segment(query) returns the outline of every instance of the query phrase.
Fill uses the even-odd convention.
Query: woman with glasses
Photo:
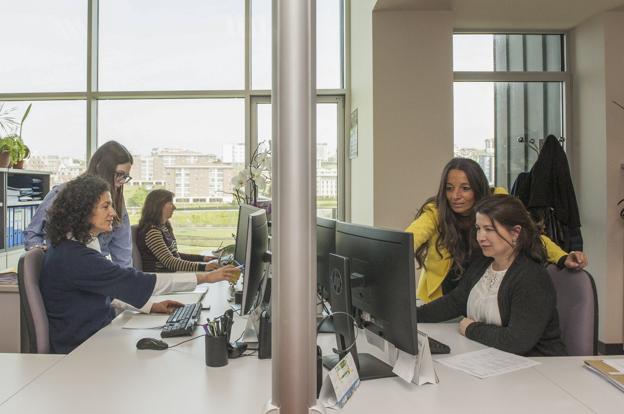
[[[123,186],[131,180],[129,173],[133,163],[133,157],[125,147],[116,141],[108,141],[99,147],[92,157],[85,173],[98,176],[106,181],[111,188],[112,204],[116,214],[111,232],[103,232],[98,237],[102,253],[106,256],[110,255],[112,261],[123,268],[132,267],[132,249],[130,224],[123,194]],[[66,184],[62,184],[52,188],[38,208],[29,226],[24,232],[25,247],[27,251],[33,248],[41,248],[46,249],[46,228],[47,212],[54,200]]]
[[[177,248],[177,243],[170,220],[176,207],[173,201],[174,193],[164,189],[154,189],[146,197],[138,227],[136,242],[142,258],[143,271],[148,272],[204,271],[214,269],[219,266],[214,263],[208,263],[216,257],[180,253]]]

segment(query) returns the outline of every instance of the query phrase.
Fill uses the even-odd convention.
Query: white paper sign
[[[397,358],[392,372],[407,382],[413,383],[418,385],[422,385],[428,383],[435,384],[439,382],[433,363],[429,346],[428,335],[418,330],[418,355],[412,355],[397,349]]]
[[[342,408],[359,386],[360,381],[356,366],[350,351],[346,356],[337,363],[329,372],[323,383],[319,397],[325,407],[330,408],[337,407]]]

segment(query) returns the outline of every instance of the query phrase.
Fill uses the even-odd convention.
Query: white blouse
[[[472,289],[469,295],[467,306],[467,317],[475,321],[481,322],[498,326],[502,325],[498,300],[498,292],[502,281],[508,269],[497,271],[493,270],[491,264],[481,278]]]

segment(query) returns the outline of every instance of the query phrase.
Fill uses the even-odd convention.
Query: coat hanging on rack
[[[567,157],[556,136],[548,135],[535,163],[528,174],[523,176],[520,183],[516,182],[512,188],[512,193],[520,198],[538,224],[542,225],[545,232],[553,241],[567,251],[584,249],[580,229],[581,223],[574,189],[571,178]]]

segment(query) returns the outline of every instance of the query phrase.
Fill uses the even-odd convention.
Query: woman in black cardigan
[[[545,261],[545,252],[537,230],[528,213],[519,200],[508,195],[497,195],[481,200],[476,206],[476,240],[483,254],[469,266],[458,287],[449,294],[418,308],[418,322],[440,322],[464,315],[459,324],[459,330],[462,335],[491,347],[520,355],[535,356],[551,356],[566,355],[565,346],[561,340],[556,303],[556,294],[549,276],[543,265]]]

